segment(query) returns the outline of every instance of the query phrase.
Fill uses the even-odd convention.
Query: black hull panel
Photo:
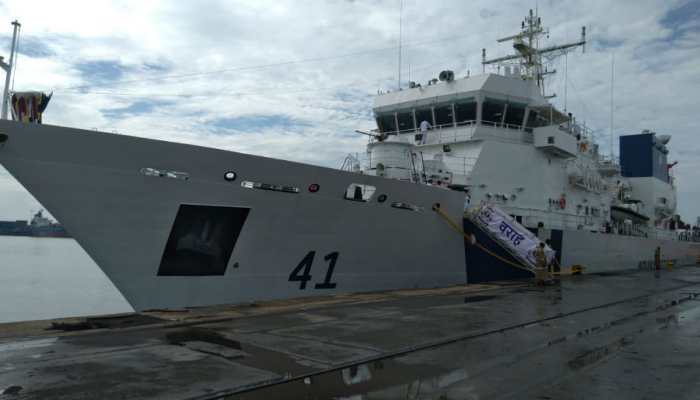
[[[467,274],[467,283],[480,283],[493,281],[514,280],[528,279],[532,277],[531,273],[508,264],[474,246],[466,245],[465,250]],[[496,242],[487,235],[475,224],[467,219],[463,219],[463,225],[465,232],[475,235],[477,242],[499,256],[514,263],[522,264],[503,249],[501,245]]]

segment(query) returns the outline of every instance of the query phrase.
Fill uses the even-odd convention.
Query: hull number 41
[[[312,278],[311,269],[315,256],[316,251],[309,251],[305,257],[301,261],[291,272],[289,276],[289,282],[300,282],[299,287],[300,291],[306,289],[307,284]],[[335,282],[331,282],[335,266],[339,256],[339,252],[338,251],[327,254],[324,258],[327,264],[327,268],[324,279],[323,281],[314,285],[314,289],[335,289],[337,284]]]

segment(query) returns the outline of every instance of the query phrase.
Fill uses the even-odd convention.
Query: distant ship
[[[62,225],[48,218],[43,215],[43,210],[39,210],[29,222],[25,220],[7,221],[0,221],[0,236],[18,236],[41,237],[54,237],[65,238],[70,236]]]

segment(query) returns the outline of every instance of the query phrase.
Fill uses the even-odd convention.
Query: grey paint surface
[[[613,271],[637,269],[642,262],[649,263],[654,261],[654,253],[657,246],[661,248],[661,255],[663,260],[675,260],[681,265],[696,263],[700,256],[700,243],[643,238],[627,236],[602,234],[583,231],[575,231],[567,230],[563,233],[562,248],[562,266],[569,266],[577,264],[584,266],[588,272],[609,272]]]
[[[136,310],[230,303],[311,295],[420,287],[434,287],[466,282],[463,239],[430,209],[437,202],[457,221],[462,217],[463,193],[296,163],[195,146],[68,128],[0,121],[0,131],[8,135],[8,140],[0,149],[0,161],[71,233]],[[158,277],[156,273],[178,208],[182,204],[249,207],[251,211],[235,246],[225,276]],[[299,282],[289,282],[289,275],[309,251],[317,251],[308,288],[300,291]],[[364,203],[344,200],[343,196],[350,183],[369,184],[378,189],[370,202]],[[314,289],[314,284],[322,281],[327,267],[322,256],[339,251],[334,277],[337,289]],[[299,194],[241,188],[242,180],[299,187]],[[188,173],[189,181],[145,176],[139,172],[143,167]],[[391,208],[391,202],[409,203],[423,208],[418,212]],[[239,178],[232,183],[223,179],[225,171],[235,171]],[[321,185],[318,193],[309,193],[306,188],[313,183]],[[389,196],[385,203],[376,202],[380,193]]]

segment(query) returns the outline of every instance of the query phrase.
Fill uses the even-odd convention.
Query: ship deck
[[[409,290],[260,303],[54,321],[34,321],[0,325],[0,394],[0,399],[129,399],[412,398],[457,399],[482,398],[617,398],[700,398],[700,339],[700,268],[684,267],[669,271],[565,277],[558,286],[537,287],[524,283],[461,286],[429,290]]]

